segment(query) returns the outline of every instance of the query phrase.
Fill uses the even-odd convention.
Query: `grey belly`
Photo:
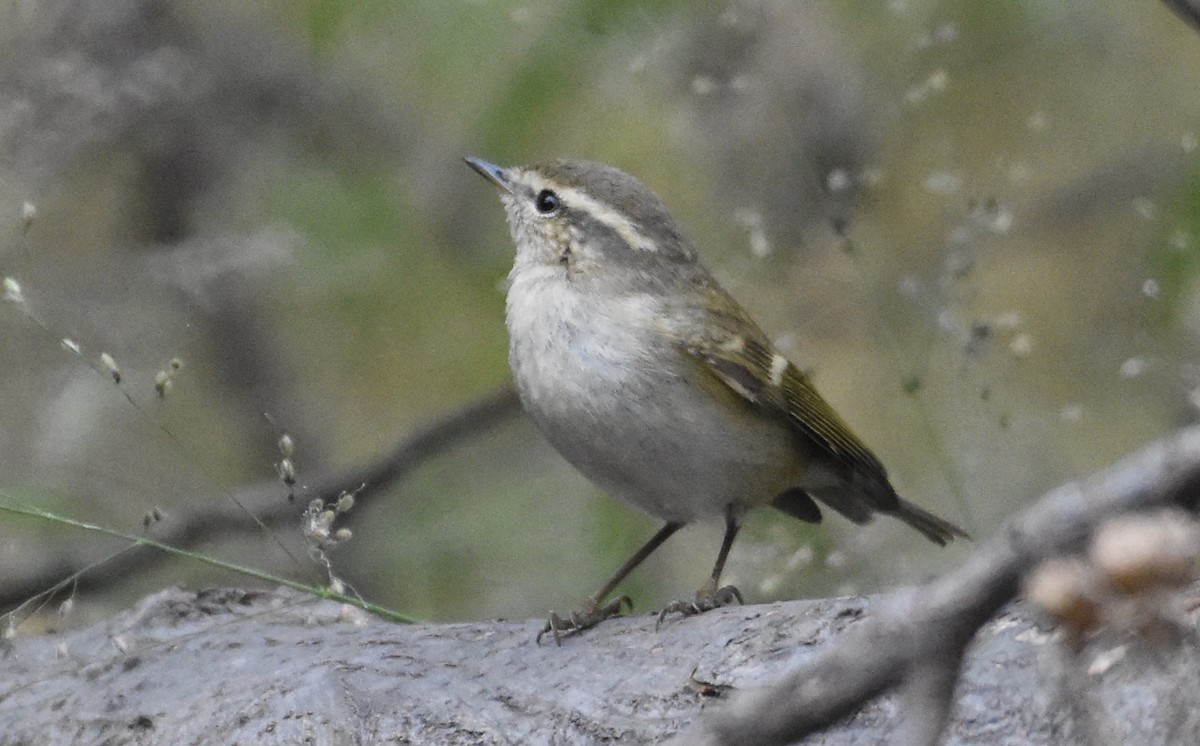
[[[565,397],[552,397],[553,405],[546,405],[545,392],[517,379],[526,407],[545,436],[569,462],[608,493],[661,520],[685,522],[722,514],[728,504],[747,507],[768,501],[799,478],[804,461],[789,430],[782,423],[755,416],[745,407],[732,415],[690,382],[663,378],[651,386],[628,381],[584,394],[577,388]]]

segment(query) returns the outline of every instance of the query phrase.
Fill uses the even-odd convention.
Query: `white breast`
[[[510,364],[525,407],[546,437],[574,466],[608,492],[661,519],[684,521],[723,513],[726,505],[766,502],[798,473],[801,464],[784,425],[750,416],[732,417],[696,383],[694,369],[684,365],[667,333],[672,315],[662,302],[648,295],[597,298],[578,291],[561,267],[542,265],[513,269],[507,301],[507,321],[510,337]]]

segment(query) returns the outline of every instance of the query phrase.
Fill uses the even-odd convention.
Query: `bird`
[[[566,460],[604,491],[662,522],[662,527],[599,588],[566,617],[552,611],[537,639],[551,633],[558,643],[632,607],[628,596],[609,598],[626,576],[685,524],[720,516],[725,520],[724,534],[710,576],[693,598],[663,607],[656,627],[670,614],[695,615],[744,599],[738,589],[720,582],[729,553],[748,510],[767,505],[807,523],[822,521],[822,505],[861,525],[880,513],[900,520],[940,546],[967,532],[897,495],[883,464],[711,274],[660,198],[637,178],[613,166],[587,160],[554,160],[506,168],[472,156],[466,163],[498,188],[516,251],[506,295],[509,362],[522,405],[539,430]]]

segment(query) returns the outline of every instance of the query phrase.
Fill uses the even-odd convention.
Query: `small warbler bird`
[[[747,509],[767,504],[808,523],[822,520],[818,501],[860,525],[879,513],[896,517],[941,546],[965,531],[897,496],[882,465],[793,364],[773,347],[766,335],[707,271],[659,198],[635,177],[608,165],[584,161],[556,161],[506,169],[477,158],[465,159],[471,167],[499,188],[516,252],[506,299],[506,323],[510,338],[509,361],[524,408],[551,444],[573,465],[604,490],[665,523],[659,531],[573,613],[563,618],[553,612],[539,636],[575,634],[619,613],[628,598],[607,599],[629,572],[685,524],[713,516],[724,516],[725,534],[709,579],[692,600],[670,604],[658,615],[699,613],[742,599],[736,588],[720,585],[721,572]]]

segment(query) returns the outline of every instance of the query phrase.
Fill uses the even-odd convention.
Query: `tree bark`
[[[723,700],[735,692],[769,685],[812,658],[819,647],[876,614],[880,599],[859,597],[727,608],[668,623],[656,634],[652,614],[612,620],[560,646],[533,643],[543,621],[396,625],[286,590],[169,590],[157,593],[110,621],[69,633],[15,638],[0,666],[0,743],[328,743],[535,744],[658,743],[705,717],[719,717]],[[1119,743],[1172,743],[1200,732],[1200,658],[1193,628],[1157,644],[1107,631],[1078,653],[1070,653],[1018,603],[984,626],[970,648],[956,691],[946,744],[1084,744],[1094,732],[1108,733]],[[804,742],[816,744],[886,743],[898,733],[904,702],[887,694]]]

